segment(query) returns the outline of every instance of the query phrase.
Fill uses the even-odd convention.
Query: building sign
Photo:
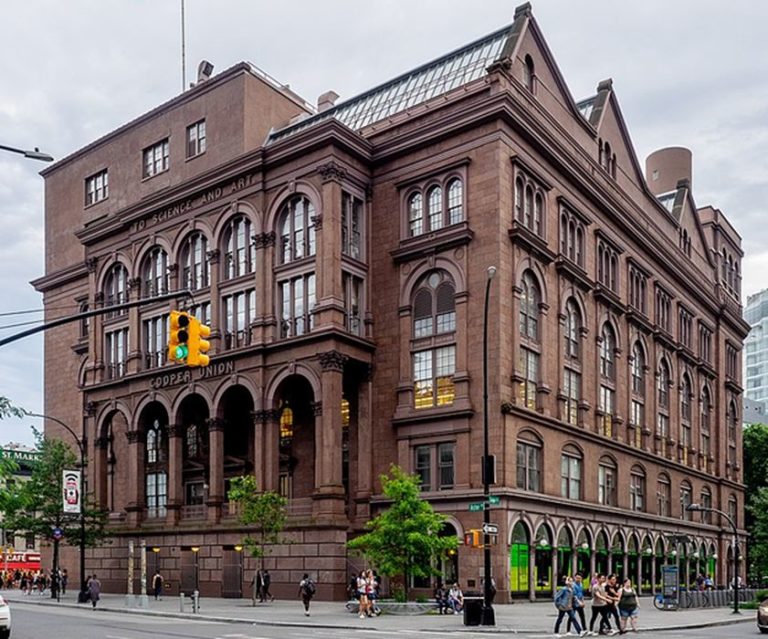
[[[156,390],[176,385],[187,384],[195,380],[199,380],[211,378],[234,373],[235,369],[233,360],[214,362],[205,367],[200,367],[193,370],[189,368],[181,368],[175,371],[156,376],[150,379],[149,384],[150,388]]]
[[[159,210],[131,223],[130,228],[130,233],[135,233],[162,222],[184,214],[197,207],[215,202],[220,199],[231,195],[256,183],[254,174],[248,173],[224,184],[204,191],[191,198],[187,198],[176,202],[171,205]]]
[[[13,449],[1,449],[0,454],[3,458],[15,460],[17,462],[37,462],[39,459],[41,454],[38,452]]]
[[[81,476],[81,472],[76,470],[62,470],[63,480],[63,493],[62,497],[63,501],[63,512],[66,514],[80,514],[82,505]]]

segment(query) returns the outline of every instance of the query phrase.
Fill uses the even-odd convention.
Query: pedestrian
[[[357,588],[359,605],[358,608],[358,613],[360,618],[364,618],[366,617],[369,604],[368,600],[366,582],[366,573],[363,569],[357,577]]]
[[[299,595],[301,596],[305,612],[305,616],[310,616],[310,603],[316,591],[316,586],[314,582],[307,573],[304,573],[303,577],[299,584]]]
[[[580,624],[583,629],[587,628],[584,609],[585,605],[583,585],[583,576],[578,572],[573,579],[573,607],[574,613],[579,617]],[[571,628],[571,620],[569,617],[567,624],[567,632],[570,632]]]
[[[258,596],[259,601],[263,603],[262,587],[262,583],[261,568],[254,573],[251,581],[252,591],[252,604],[254,607]]]
[[[271,577],[268,569],[264,569],[262,572],[262,593],[263,601],[269,600],[270,601],[274,601],[274,596],[270,593]]]
[[[437,585],[435,589],[434,594],[435,601],[438,607],[438,612],[440,615],[448,613],[449,607],[448,609],[447,596],[448,594],[441,580],[438,580]]]
[[[637,633],[637,619],[639,610],[639,606],[637,594],[632,585],[631,581],[628,577],[624,581],[622,586],[619,591],[620,598],[618,605],[621,623],[620,630],[621,635],[627,633],[627,620],[629,620],[633,631]]]
[[[159,571],[160,570],[156,570],[152,580],[152,588],[154,595],[155,600],[162,600],[162,596],[164,581],[164,579]]]
[[[61,576],[61,590],[63,595],[65,595],[68,582],[68,572],[66,568],[65,567],[62,571]]]
[[[448,593],[447,603],[453,614],[459,614],[463,609],[464,598],[463,593],[458,582],[455,582],[451,587]]]
[[[554,636],[560,637],[559,631],[562,620],[567,616],[569,620],[573,625],[578,635],[583,637],[587,634],[587,630],[582,628],[575,616],[573,608],[573,577],[567,577],[564,585],[557,592],[554,599],[554,604],[558,611],[558,616],[554,628]]]
[[[88,584],[88,590],[89,598],[91,602],[94,610],[95,609],[100,598],[101,587],[101,583],[98,579],[96,574],[93,574]]]
[[[610,630],[610,624],[608,618],[608,599],[605,593],[605,583],[606,579],[604,574],[598,574],[595,580],[593,580],[591,589],[592,597],[592,609],[589,627],[589,631],[591,635],[595,635],[594,628],[595,621],[599,616],[599,620],[598,634],[603,635],[609,634]]]
[[[620,620],[618,610],[618,603],[620,598],[619,589],[620,591],[620,586],[617,581],[617,576],[615,573],[611,573],[608,577],[605,586],[605,590],[606,596],[609,601],[607,608],[607,615],[612,618],[615,623],[615,628],[612,632],[613,635],[619,632],[620,624]]]

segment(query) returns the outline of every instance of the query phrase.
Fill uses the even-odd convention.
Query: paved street
[[[125,596],[105,594],[96,611],[87,605],[78,605],[70,594],[59,603],[47,597],[21,595],[18,591],[3,591],[11,603],[14,623],[13,639],[40,639],[50,635],[56,639],[168,639],[182,637],[193,639],[289,639],[304,637],[367,637],[449,636],[475,638],[511,634],[521,637],[551,636],[556,614],[551,602],[534,603],[524,602],[496,606],[496,626],[487,628],[464,627],[462,615],[383,615],[377,618],[361,619],[346,611],[342,602],[313,602],[311,617],[304,617],[299,600],[286,600],[252,607],[248,599],[202,599],[200,613],[193,616],[188,606],[181,612],[178,598],[166,598],[162,601],[149,600],[149,609],[126,608]],[[654,609],[648,599],[641,599],[640,629],[645,636],[660,635],[674,639],[678,637],[736,637],[757,636],[754,611],[745,611],[736,624],[730,610],[722,608],[663,612]]]

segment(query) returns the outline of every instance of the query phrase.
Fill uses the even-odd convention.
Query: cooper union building
[[[484,515],[469,506],[482,500],[484,294],[488,283],[488,445],[497,467],[491,520],[500,528],[491,559],[500,599],[549,597],[563,574],[608,571],[629,575],[647,593],[661,582],[662,566],[674,556],[685,579],[703,572],[722,585],[732,578],[733,539],[715,514],[685,511],[690,502],[723,510],[743,524],[741,433],[741,349],[748,327],[741,318],[740,285],[741,238],[719,209],[694,200],[691,152],[679,146],[661,149],[639,163],[611,80],[596,81],[595,94],[574,100],[527,3],[516,8],[512,24],[343,102],[330,90],[312,105],[251,63],[240,63],[215,75],[203,66],[195,86],[45,169],[45,274],[32,283],[44,296],[47,320],[103,307],[103,314],[45,332],[45,412],[71,425],[86,441],[88,493],[108,517],[111,542],[87,551],[87,572],[97,572],[106,591],[125,592],[129,542],[146,542],[150,575],[158,567],[172,592],[196,589],[209,596],[248,597],[256,563],[240,545],[246,533],[227,497],[231,478],[252,473],[260,487],[287,497],[287,543],[274,546],[266,559],[275,596],[293,596],[304,571],[317,578],[319,598],[342,599],[349,576],[367,565],[348,551],[345,543],[386,507],[379,476],[396,464],[419,477],[423,497],[448,518],[442,534],[459,537],[458,550],[434,561],[443,578],[476,590],[483,571],[483,551],[462,544],[466,531],[480,527]],[[209,366],[194,369],[168,361],[169,312],[184,308],[212,328]],[[158,295],[185,289],[193,296],[152,303]],[[62,562],[74,574],[78,549],[67,547]],[[71,436],[50,422],[45,433],[72,443]],[[435,582],[417,580],[412,585],[430,596]],[[110,312],[108,307],[140,299],[146,304]]]

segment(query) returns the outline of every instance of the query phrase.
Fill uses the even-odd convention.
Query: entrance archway
[[[315,489],[315,426],[314,397],[311,385],[303,376],[291,375],[282,382],[277,393],[279,420],[279,478],[278,485],[280,494],[293,501],[310,499]]]
[[[523,522],[519,521],[513,526],[510,543],[510,591],[512,595],[529,595],[530,535],[527,527]]]

